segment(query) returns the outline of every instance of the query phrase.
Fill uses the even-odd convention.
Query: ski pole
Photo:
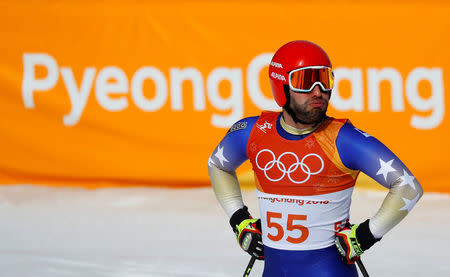
[[[251,271],[256,259],[256,257],[252,256],[245,270],[243,277],[248,277]]]
[[[367,271],[360,258],[356,260],[356,262],[361,272],[364,277],[369,277],[369,275]]]

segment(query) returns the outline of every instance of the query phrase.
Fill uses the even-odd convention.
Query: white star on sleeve
[[[217,149],[217,151],[214,155],[219,161],[220,162],[222,166],[224,166],[224,162],[230,162],[224,157],[223,152],[223,147],[220,147],[220,144]]]
[[[414,183],[414,181],[415,177],[411,175],[408,174],[404,168],[403,171],[403,176],[400,176],[400,177],[402,181],[400,185],[399,183],[399,186],[408,185],[413,189],[416,190]]]
[[[393,172],[397,171],[392,167],[392,162],[393,164],[394,159],[391,160],[387,162],[385,162],[380,158],[379,160],[380,164],[380,168],[376,174],[377,175],[378,175],[382,174],[386,182],[387,180],[387,176],[389,172]]]
[[[415,198],[411,200],[402,197],[402,199],[405,203],[405,205],[401,208],[398,210],[407,210],[408,212],[409,213],[414,206],[418,200],[420,196],[420,194],[417,194]]]

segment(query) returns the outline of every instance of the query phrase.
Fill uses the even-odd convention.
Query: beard
[[[308,110],[309,102],[318,99],[313,99],[306,102],[302,105],[299,104],[294,101],[289,101],[288,105],[285,106],[285,109],[292,118],[295,123],[308,124],[317,124],[321,122],[325,117],[328,105],[328,101],[321,99],[325,104],[321,107],[314,107]]]

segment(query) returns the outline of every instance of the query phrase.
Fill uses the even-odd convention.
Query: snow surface
[[[0,251],[0,276],[21,276],[46,277],[83,276],[87,277],[108,276],[116,277],[203,276],[241,276],[250,258],[237,245],[225,214],[218,205],[211,188],[191,189],[118,188],[91,190],[79,188],[59,188],[22,185],[24,186],[0,186]],[[377,244],[363,255],[363,260],[371,276],[450,276],[450,216],[450,196],[446,194],[425,194],[410,214]],[[381,204],[386,191],[354,190],[351,214],[351,222],[360,222],[373,215]],[[254,215],[258,216],[255,191],[243,191],[244,200]],[[250,276],[261,276],[264,263],[257,261]]]

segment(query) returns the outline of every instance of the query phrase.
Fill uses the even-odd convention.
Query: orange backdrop
[[[158,1],[18,1],[0,4],[0,56],[0,184],[27,183],[88,186],[95,187],[106,185],[163,185],[180,187],[208,185],[207,166],[208,156],[233,122],[244,116],[258,115],[261,109],[273,108],[267,73],[269,60],[278,47],[291,40],[302,39],[313,41],[325,49],[333,61],[337,82],[328,115],[339,117],[349,117],[355,125],[381,140],[406,163],[427,191],[450,191],[447,181],[450,173],[449,157],[450,125],[446,110],[449,102],[444,91],[450,87],[450,4],[446,1],[347,1],[340,3],[333,1],[212,1],[173,1],[163,4]],[[247,164],[241,172],[249,169]]]

